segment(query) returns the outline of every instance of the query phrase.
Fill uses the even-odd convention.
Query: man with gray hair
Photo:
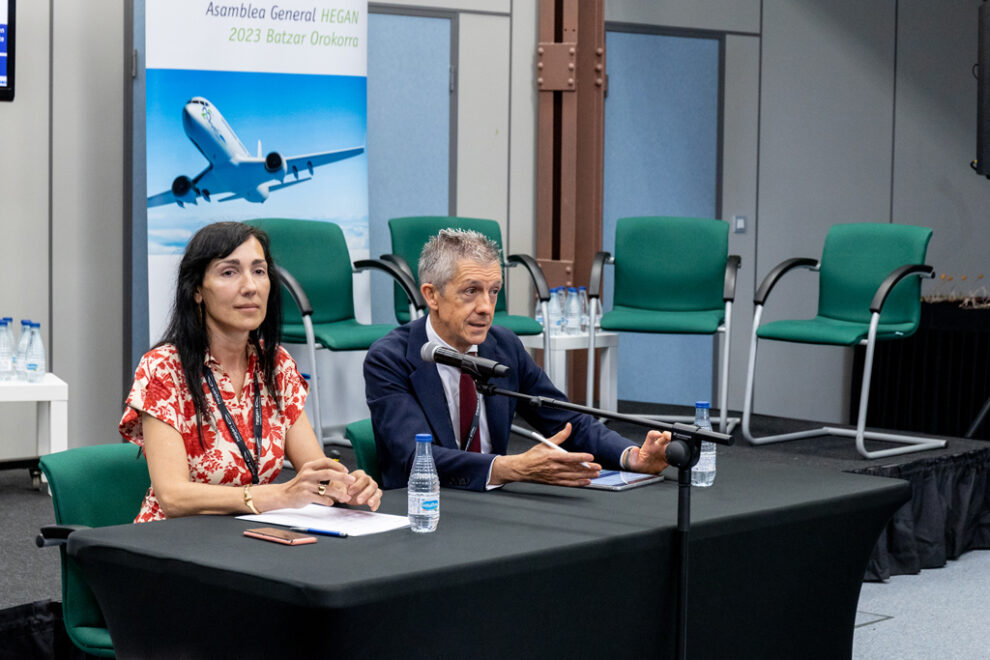
[[[561,452],[538,443],[522,454],[505,455],[517,399],[479,394],[470,378],[454,367],[425,362],[419,352],[428,341],[462,353],[472,353],[510,367],[509,373],[489,380],[494,386],[531,395],[564,398],[510,330],[492,325],[495,303],[503,282],[498,247],[478,232],[444,229],[426,243],[419,260],[420,288],[429,308],[428,316],[397,328],[370,347],[364,366],[366,397],[371,413],[384,488],[405,487],[415,451],[415,433],[432,433],[433,453],[442,486],[484,490],[517,480],[581,487],[598,475],[601,465],[646,473],[659,473],[668,466],[663,456],[670,434],[650,430],[641,448],[587,415],[541,407],[522,407],[518,412],[539,432],[569,451]]]

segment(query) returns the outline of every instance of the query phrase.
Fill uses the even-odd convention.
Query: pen
[[[291,531],[327,536],[343,538],[348,538],[348,532],[343,532],[331,530],[326,530],[302,527],[291,527]]]
[[[568,453],[567,450],[547,439],[539,433],[518,427],[513,426],[513,430],[517,432],[524,431],[530,438],[543,444],[553,449],[561,452]],[[583,461],[580,463],[583,467],[590,468],[590,465],[586,462]]]

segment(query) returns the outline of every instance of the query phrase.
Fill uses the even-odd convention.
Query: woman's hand
[[[328,458],[320,458],[305,463],[294,478],[284,484],[284,508],[298,508],[310,503],[332,505],[336,502],[358,505],[368,505],[371,510],[377,510],[382,496],[377,483],[361,470],[350,473],[343,464]]]
[[[348,489],[355,479],[341,463],[325,457],[306,462],[298,471],[295,477],[284,484],[283,508],[299,508],[310,503],[331,505],[336,501],[348,501]]]
[[[377,511],[380,505],[382,496],[382,492],[377,483],[368,475],[362,470],[355,470],[349,474],[354,477],[354,481],[348,488],[347,493],[350,499],[346,501],[353,505],[367,505],[371,511]]]
[[[286,456],[294,466],[300,466],[296,477],[285,484],[286,507],[298,508],[312,502],[328,505],[338,502],[356,505],[367,505],[373,511],[378,509],[382,495],[377,483],[360,469],[350,473],[344,465],[325,456],[304,411],[286,434]]]

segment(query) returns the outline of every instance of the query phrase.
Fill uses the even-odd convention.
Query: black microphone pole
[[[665,458],[670,465],[678,468],[678,512],[677,525],[679,574],[678,581],[676,649],[678,659],[687,660],[687,615],[691,479],[691,469],[700,459],[700,442],[704,440],[730,446],[735,442],[731,436],[698,427],[694,425],[677,423],[672,424],[634,415],[629,415],[572,403],[543,396],[529,395],[496,387],[490,384],[475,370],[463,364],[462,371],[469,374],[475,381],[478,391],[486,395],[497,394],[521,400],[533,407],[545,407],[587,414],[630,423],[652,429],[667,430],[671,432],[672,439],[667,448]]]

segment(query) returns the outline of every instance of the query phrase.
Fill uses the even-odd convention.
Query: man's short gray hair
[[[466,259],[482,264],[501,264],[500,251],[496,243],[477,231],[447,228],[441,230],[426,243],[420,255],[418,267],[419,284],[432,283],[441,293],[446,285],[455,275],[458,262]]]

